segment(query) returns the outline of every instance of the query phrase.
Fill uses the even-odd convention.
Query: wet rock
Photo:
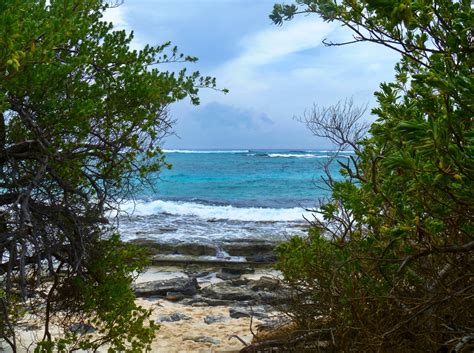
[[[262,263],[275,263],[277,260],[277,256],[273,253],[268,253],[266,254],[260,254],[247,256],[245,257],[247,261],[251,262]]]
[[[166,296],[166,300],[170,301],[175,302],[182,300],[187,297],[182,293],[178,292],[167,292]]]
[[[230,282],[232,286],[242,286],[248,284],[250,280],[246,278],[239,278],[237,279],[231,280],[231,282]]]
[[[251,274],[255,272],[255,269],[251,267],[222,267],[221,269],[221,273],[224,274],[238,275],[247,274]]]
[[[181,313],[173,313],[169,315],[163,315],[158,318],[158,321],[161,322],[175,322],[183,320],[189,320],[193,319],[189,316]]]
[[[225,282],[222,282],[205,288],[200,292],[203,297],[214,299],[236,301],[242,301],[253,300],[257,298],[254,292],[252,292],[245,288],[232,286]]]
[[[82,335],[87,334],[91,334],[95,332],[96,330],[94,327],[88,324],[82,323],[75,323],[77,324],[73,324],[69,327],[69,331],[73,333]]]
[[[235,280],[239,278],[240,278],[240,274],[234,274],[222,272],[220,272],[216,274],[216,277],[220,279],[228,281],[231,280]]]
[[[130,243],[143,247],[145,250],[149,255],[164,254],[171,254],[175,252],[174,248],[171,244],[167,244],[159,243],[154,240],[143,238],[140,238],[136,239],[130,240]]]
[[[181,340],[186,341],[188,340],[193,341],[199,343],[209,343],[215,345],[216,345],[220,344],[220,340],[207,336],[186,336]]]
[[[266,312],[263,307],[248,308],[238,307],[231,307],[233,308],[229,308],[229,317],[238,319],[239,318],[254,317],[258,319],[268,318],[268,314]]]
[[[196,278],[203,278],[208,276],[212,273],[208,271],[201,271],[203,272],[191,273],[193,274],[188,274],[188,276]]]
[[[180,302],[181,304],[185,305],[196,306],[194,305],[205,306],[213,306],[211,307],[220,306],[229,306],[234,305],[237,303],[235,301],[231,300],[225,300],[209,298],[204,297],[200,296],[196,296],[192,298],[187,298]],[[242,301],[239,301],[239,305],[246,304],[246,303]]]
[[[219,322],[223,322],[227,320],[228,319],[224,316],[220,315],[209,315],[204,318],[204,322],[209,325],[210,324],[216,323]]]
[[[187,243],[176,244],[176,253],[179,254],[185,255],[202,256],[215,256],[216,254],[216,250],[215,246],[209,244]]]
[[[216,247],[210,244],[186,243],[160,243],[150,239],[143,238],[139,238],[129,241],[132,243],[141,246],[143,246],[150,255],[165,254],[191,255],[196,256],[216,256]]]
[[[198,284],[196,278],[175,278],[177,279],[165,280],[159,280],[140,283],[134,285],[134,290],[136,295],[141,297],[158,296],[166,296],[168,292],[180,293],[186,296],[191,296],[196,294],[198,289]]]
[[[221,245],[224,251],[226,251],[229,255],[234,256],[251,256],[265,254],[272,254],[277,243],[273,242],[269,242],[256,240],[255,241],[249,240],[244,241],[246,242],[240,242],[224,243]]]

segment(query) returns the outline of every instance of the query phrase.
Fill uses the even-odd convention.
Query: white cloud
[[[251,76],[260,67],[274,62],[284,58],[289,55],[320,46],[321,42],[333,29],[332,25],[311,18],[293,22],[283,27],[278,27],[274,26],[243,39],[240,44],[242,51],[238,57],[226,63],[217,70],[216,74],[222,79],[227,79],[236,75],[246,74]]]
[[[230,65],[251,65],[249,66],[264,65],[273,62],[290,54],[319,46],[321,42],[334,27],[327,23],[310,18],[294,22],[284,27],[274,27],[260,32],[251,37],[243,40],[244,51],[235,61],[230,63]]]
[[[337,26],[326,23],[314,17],[293,20],[281,27],[270,25],[265,29],[243,38],[237,44],[241,50],[236,57],[222,64],[213,71],[210,75],[217,77],[220,86],[230,89],[230,94],[225,96],[217,96],[211,92],[202,92],[202,103],[217,100],[225,104],[234,104],[245,109],[252,109],[271,114],[281,109],[282,104],[287,105],[286,109],[294,109],[286,102],[280,101],[276,104],[270,103],[276,97],[281,95],[278,91],[282,92],[286,85],[293,84],[286,81],[292,78],[291,71],[301,67],[300,56],[303,51],[316,48],[322,45],[322,40],[328,36]],[[293,91],[288,97],[295,96]]]
[[[217,77],[218,87],[231,89],[227,95],[211,90],[200,90],[200,97],[203,106],[212,102],[234,107],[240,111],[252,112],[255,116],[268,116],[274,124],[259,125],[260,130],[243,126],[242,117],[231,115],[228,119],[236,119],[237,123],[222,122],[217,125],[232,127],[235,139],[227,141],[217,130],[212,134],[203,130],[193,113],[196,108],[190,106],[187,101],[172,106],[172,114],[180,120],[176,131],[184,138],[173,147],[213,147],[229,146],[233,140],[235,145],[259,147],[310,147],[316,141],[303,126],[292,120],[292,116],[301,114],[315,103],[323,106],[334,104],[341,99],[353,96],[357,103],[373,102],[373,93],[381,81],[392,79],[394,63],[397,59],[395,55],[379,46],[360,43],[355,45],[325,48],[321,41],[327,38],[335,42],[344,42],[352,38],[351,31],[337,23],[325,23],[316,16],[298,17],[280,27],[271,24],[267,17],[274,1],[269,0],[254,2],[233,1],[153,0],[130,0],[116,9],[109,10],[106,19],[114,23],[116,29],[137,30],[138,37],[144,42],[153,42],[163,39],[170,39],[181,48],[200,57],[201,61],[194,67],[205,74]]]
[[[299,114],[314,103],[322,105],[335,104],[338,100],[353,96],[359,97],[360,104],[372,100],[373,92],[381,81],[391,79],[393,63],[397,60],[397,55],[379,46],[362,43],[339,47],[324,47],[323,40],[327,38],[337,41],[351,36],[350,31],[335,24],[326,23],[315,17],[306,17],[287,23],[282,27],[271,27],[244,38],[238,42],[241,50],[236,57],[224,63],[210,74],[218,78],[219,86],[230,89],[230,94],[225,96],[203,91],[202,102],[217,101],[246,109],[264,112],[277,121],[292,124],[291,117]]]

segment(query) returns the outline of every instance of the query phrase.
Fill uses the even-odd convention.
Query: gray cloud
[[[398,56],[378,46],[367,44],[327,48],[319,43],[324,36],[338,43],[350,39],[350,32],[333,24],[322,23],[316,16],[298,18],[280,27],[273,26],[268,18],[275,0],[244,1],[240,0],[127,0],[114,16],[120,27],[135,31],[136,45],[143,43],[158,44],[170,40],[185,53],[198,56],[200,60],[197,64],[189,65],[189,71],[200,70],[203,74],[216,76],[220,86],[231,90],[227,95],[211,90],[201,90],[202,107],[190,107],[188,102],[173,105],[171,111],[178,120],[176,130],[182,139],[170,138],[168,142],[170,148],[282,148],[312,148],[327,147],[327,142],[315,139],[303,126],[292,119],[293,115],[300,115],[314,104],[326,106],[353,95],[356,103],[374,105],[373,91],[377,90],[380,82],[393,79],[393,67]],[[177,68],[173,65],[160,67],[166,71]]]
[[[195,121],[200,124],[203,129],[239,129],[261,129],[263,125],[275,123],[265,114],[256,115],[250,111],[241,109],[216,102],[212,102],[198,108],[190,114],[190,119]]]

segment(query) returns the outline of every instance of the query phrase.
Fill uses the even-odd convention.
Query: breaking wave
[[[304,221],[303,216],[309,217],[310,213],[299,207],[287,208],[282,208],[240,207],[236,207],[229,205],[213,205],[182,201],[171,201],[155,200],[147,202],[141,201],[133,202],[131,201],[123,203],[120,208],[123,213],[133,216],[149,216],[157,214],[167,214],[183,216],[192,216],[207,220],[227,220],[238,221],[261,222],[275,222]]]
[[[194,154],[216,154],[235,153],[247,153],[250,151],[248,150],[190,150],[170,149],[164,149],[163,152],[166,153],[173,153]]]

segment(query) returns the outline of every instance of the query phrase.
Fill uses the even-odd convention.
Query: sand
[[[237,336],[246,343],[250,343],[253,337],[250,327],[252,322],[252,328],[256,333],[256,325],[262,322],[257,319],[244,318],[234,319],[229,317],[229,306],[191,306],[154,298],[137,298],[137,304],[144,307],[154,309],[151,317],[160,327],[152,344],[152,353],[209,353],[213,352],[218,353],[235,353],[246,346],[240,340],[231,336]],[[34,351],[32,343],[42,336],[41,325],[34,318],[24,320],[29,324],[21,331],[22,345],[18,352]],[[137,282],[167,279],[179,277],[187,277],[180,268],[172,267],[153,267],[138,277]],[[189,316],[190,320],[183,320],[172,322],[159,322],[162,316],[170,315],[176,313],[180,313]],[[263,276],[272,276],[279,275],[275,270],[257,270],[256,273],[242,276],[251,279],[257,279]],[[203,287],[222,281],[215,277],[215,273],[205,278],[198,279],[200,286]],[[203,321],[206,316],[225,316],[225,321],[207,324]],[[0,352],[10,352],[3,343],[4,351],[0,345]],[[53,336],[59,334],[52,326]],[[105,347],[98,352],[108,352]]]
[[[192,319],[173,322],[164,322],[160,323],[160,328],[152,345],[152,352],[162,353],[193,352],[237,352],[245,346],[238,339],[229,337],[232,335],[236,335],[246,342],[252,341],[252,335],[249,329],[250,325],[250,318],[245,318],[235,319],[229,318],[229,308],[221,306],[215,307],[192,307],[166,301],[157,301],[138,300],[138,304],[147,307],[154,306],[155,308],[152,318],[177,313],[188,315]],[[221,315],[228,318],[223,322],[208,324],[204,323],[204,318],[209,315]],[[205,336],[219,341],[215,344],[203,342],[196,342],[190,339]],[[253,320],[253,326],[260,321]]]
[[[257,319],[244,318],[234,319],[229,317],[229,307],[225,306],[205,307],[196,307],[179,304],[160,299],[156,300],[137,299],[137,304],[147,308],[154,308],[152,319],[157,319],[161,316],[176,313],[188,315],[192,319],[173,322],[160,322],[160,328],[152,345],[152,352],[162,353],[197,352],[203,353],[218,352],[237,352],[246,346],[236,338],[231,336],[235,335],[248,344],[253,337],[250,327],[252,323],[252,330],[256,333],[256,325],[262,322]],[[153,267],[138,278],[137,282],[186,276],[175,267],[161,268]],[[269,269],[265,270],[258,270],[253,274],[243,275],[242,278],[257,279],[263,276],[277,276],[278,272]],[[204,323],[204,318],[209,315],[226,317],[226,321],[209,324]],[[188,339],[203,336],[215,339],[220,342],[216,344],[202,342],[196,342]],[[222,281],[212,275],[211,278],[205,281],[198,279],[201,287]]]

